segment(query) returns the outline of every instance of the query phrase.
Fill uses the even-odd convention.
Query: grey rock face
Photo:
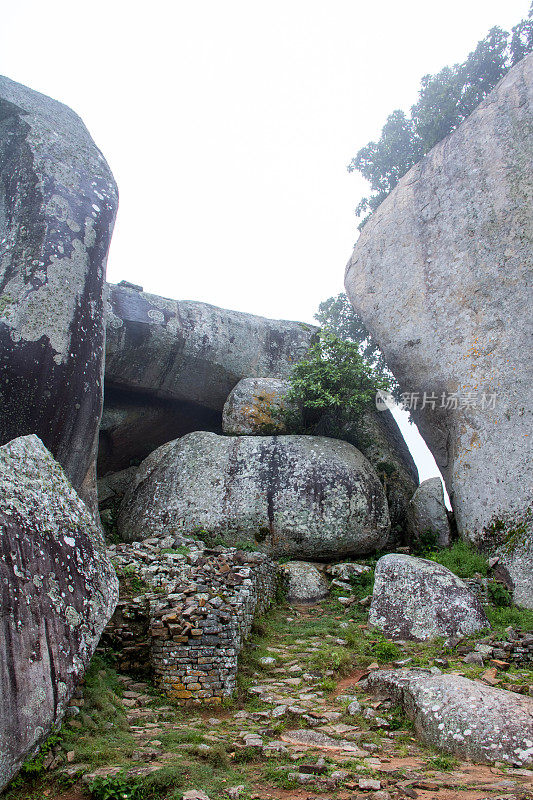
[[[2,635],[0,641],[0,788],[10,780],[63,716],[69,700],[91,657],[106,623],[112,614],[118,598],[118,585],[114,570],[106,555],[103,539],[89,512],[67,480],[60,467],[37,437],[33,435],[19,438],[0,448],[0,515],[2,555],[0,562]]]
[[[202,430],[220,433],[222,429],[222,411],[228,396],[241,379],[257,376],[283,378],[288,375],[294,363],[304,356],[317,329],[303,323],[273,320],[223,309],[202,303],[171,300],[142,292],[141,287],[123,283],[107,287],[105,404],[98,459],[99,476],[129,467],[132,461],[142,459],[155,449],[170,440],[194,431]]]
[[[450,542],[450,529],[441,480],[437,477],[424,480],[417,489],[411,500],[409,510],[409,518],[412,536],[415,540],[428,531],[437,536],[437,544],[441,547],[447,547]]]
[[[533,183],[531,179],[533,55],[529,55],[515,66],[461,126],[438,145],[404,176],[364,227],[346,271],[346,288],[352,303],[379,344],[404,391],[417,392],[420,399],[414,417],[445,478],[459,530],[463,537],[493,545],[493,537],[486,531],[497,519],[505,522],[509,532],[524,521],[531,502],[532,464],[530,443],[533,376],[530,358],[531,314],[532,225]],[[531,589],[524,582],[532,572],[530,556],[531,524],[524,545],[504,555],[510,572],[515,574],[515,599],[533,607]],[[433,401],[420,408],[424,394]]]
[[[393,531],[396,537],[405,531],[410,500],[419,483],[418,472],[406,443],[394,418],[389,410],[378,411],[372,407],[361,418],[357,424],[347,425],[344,430],[343,438],[359,449],[371,463],[383,484],[387,498]]]
[[[333,577],[347,582],[352,577],[357,576],[370,571],[370,567],[366,565],[352,562],[347,562],[329,566],[326,568],[326,572]]]
[[[398,535],[405,527],[410,500],[418,485],[418,472],[407,446],[392,414],[387,410],[380,412],[370,408],[356,423],[345,426],[341,437],[360,450],[373,466],[385,488],[392,525]],[[279,409],[286,408],[288,404],[284,397],[290,386],[289,382],[277,379],[259,378],[255,379],[243,379],[230,394],[223,410],[223,429],[225,433],[237,435],[257,435],[263,433],[295,433],[294,427],[289,430],[277,414]],[[296,409],[292,408],[297,425],[301,424]],[[320,435],[320,430],[315,431]]]
[[[232,435],[256,435],[290,433],[287,429],[285,422],[280,416],[280,411],[288,409],[286,395],[290,388],[290,383],[285,380],[273,378],[243,378],[231,392],[223,408],[222,424],[224,433]]]
[[[103,290],[107,254],[117,205],[117,190],[108,166],[79,117],[66,106],[0,76],[0,365],[0,395],[2,410],[0,421],[0,444],[25,434],[37,433],[62,466],[73,486],[89,499],[92,486],[97,431],[101,413],[104,333]]]
[[[396,702],[402,704],[407,715],[413,722],[418,736],[427,743],[446,752],[482,763],[493,763],[497,761],[521,767],[530,766],[533,762],[533,699],[519,694],[491,687],[458,675],[432,675],[426,670],[406,670],[380,671],[372,672],[368,679],[368,690],[382,694],[387,693]]]
[[[374,588],[368,622],[382,630],[391,639],[424,641],[439,637],[447,638],[457,635],[465,636],[489,626],[488,620],[478,599],[468,589],[464,582],[443,566],[428,560],[400,554],[389,554],[379,559],[376,567]]]
[[[107,475],[97,481],[98,508],[100,517],[100,521],[106,530],[114,530],[122,501],[132,482],[137,471],[137,467],[135,466]]]
[[[117,391],[106,385],[105,402],[99,433],[98,472],[99,477],[129,468],[133,464],[137,465],[156,449],[169,441],[180,437],[194,430],[221,432],[221,424],[220,413],[194,404],[164,400],[145,394],[140,395],[135,392]]]
[[[112,386],[145,391],[156,397],[189,402],[220,412],[230,392],[241,378],[257,376],[286,377],[294,363],[306,353],[316,328],[302,323],[274,320],[227,310],[202,303],[172,300],[141,292],[128,287],[108,285],[108,295],[106,357],[106,382]]]
[[[328,595],[329,591],[328,583],[324,576],[314,565],[300,561],[287,562],[282,567],[287,580],[287,598],[289,602],[300,603],[310,603],[323,599]]]
[[[122,505],[119,520],[119,530],[123,540],[132,541],[159,534],[169,529],[192,533],[199,529],[230,537],[232,545],[237,540],[247,540],[276,555],[323,559],[370,553],[387,545],[390,525],[384,492],[371,466],[357,450],[345,442],[319,437],[297,436],[257,437],[226,437],[204,432],[195,432],[162,446],[143,462]]]

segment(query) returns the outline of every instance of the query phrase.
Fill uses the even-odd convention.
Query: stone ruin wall
[[[229,696],[235,688],[239,653],[250,632],[255,614],[262,614],[272,602],[277,585],[277,567],[265,554],[228,549],[206,550],[201,542],[188,541],[191,546],[188,554],[172,552],[173,545],[158,539],[151,539],[144,542],[110,547],[109,554],[121,578],[122,595],[115,614],[104,632],[100,650],[116,652],[118,668],[125,671],[151,672],[156,683],[168,697],[189,704],[220,704],[223,696]],[[145,584],[145,590],[131,593],[131,584],[139,589],[139,581]]]

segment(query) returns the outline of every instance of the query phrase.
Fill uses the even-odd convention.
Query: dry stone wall
[[[250,632],[254,616],[268,608],[276,591],[277,566],[262,553],[240,551],[229,548],[206,549],[200,541],[179,537],[181,553],[175,550],[175,537],[152,539],[139,543],[117,545],[110,548],[109,553],[120,575],[124,594],[113,617],[104,634],[102,647],[117,650],[120,669],[144,670],[149,663],[156,682],[169,697],[190,704],[209,703],[215,705],[235,689],[238,657],[244,643]],[[138,590],[144,583],[146,590],[132,594],[127,591],[132,582]]]

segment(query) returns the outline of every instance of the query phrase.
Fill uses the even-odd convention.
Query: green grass
[[[424,555],[425,558],[432,560],[444,566],[461,578],[472,578],[476,572],[486,577],[488,570],[488,566],[486,558],[475,550],[471,545],[463,541],[457,541],[451,548],[438,551],[431,551]]]
[[[435,770],[440,771],[450,771],[454,769],[458,766],[459,762],[456,758],[452,756],[447,756],[441,754],[429,759],[428,766]]]
[[[373,661],[380,663],[386,663],[403,657],[403,652],[401,648],[393,642],[387,639],[380,631],[363,629],[354,625],[342,633],[343,637],[347,642],[352,652],[352,658],[355,658],[359,666],[365,667]]]
[[[179,546],[181,547],[169,548],[164,548],[159,552],[162,554],[188,555],[190,552],[190,548],[186,546]]]
[[[533,630],[533,611],[514,606],[508,607],[497,607],[491,605],[484,608],[490,623],[494,631],[503,631],[510,626],[528,631]]]
[[[204,742],[204,736],[200,731],[185,727],[181,728],[174,728],[163,732],[156,737],[162,742],[163,749],[172,752],[180,749],[183,744],[198,744]]]
[[[128,759],[136,748],[135,740],[129,728],[124,707],[120,699],[122,688],[115,671],[99,656],[95,656],[91,662],[84,679],[82,713],[66,722],[62,729],[62,746],[65,751],[74,750],[77,760],[97,767],[111,763],[120,763]]]

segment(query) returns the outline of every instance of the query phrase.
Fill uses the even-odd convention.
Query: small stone
[[[325,763],[317,764],[303,764],[299,765],[299,769],[300,773],[316,775],[320,775],[327,772],[327,768]]]
[[[414,799],[418,798],[418,794],[409,782],[405,781],[397,782],[396,786],[401,790],[402,794],[410,798]]]
[[[228,790],[228,797],[232,800],[237,800],[245,789],[245,785],[237,785],[239,786],[230,787]]]
[[[360,713],[361,712],[361,708],[360,703],[356,700],[354,700],[348,705],[347,709],[348,713],[352,716],[354,716]]]
[[[358,780],[358,785],[361,790],[369,791],[372,790],[377,790],[381,789],[381,783],[379,780],[362,778]]]
[[[301,784],[313,783],[317,779],[314,775],[298,772],[289,772],[288,775],[289,779],[293,780]]]
[[[68,751],[66,756],[67,758],[67,762],[72,763],[75,759],[75,751]]]
[[[502,681],[497,678],[497,668],[492,668],[487,670],[482,674],[481,678],[483,681],[491,686],[495,686]]]
[[[470,652],[463,658],[463,662],[467,664],[473,664],[483,666],[483,658],[481,653],[475,652]]]
[[[493,654],[493,647],[486,644],[479,643],[475,645],[474,651],[482,655],[482,657],[487,658],[491,657]]]
[[[339,589],[343,591],[348,592],[353,591],[353,587],[350,584],[343,581],[337,580],[339,579],[335,579],[331,582],[331,586]]]
[[[340,783],[344,781],[348,778],[350,773],[348,771],[340,769],[341,770],[336,770],[332,772],[330,776],[332,780],[336,783]]]
[[[206,793],[200,790],[189,790],[183,794],[182,800],[211,800]]]

